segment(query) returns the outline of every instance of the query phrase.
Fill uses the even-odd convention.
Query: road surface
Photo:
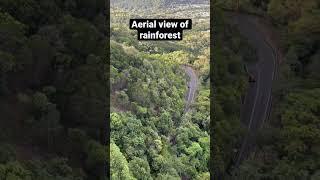
[[[248,39],[249,44],[256,49],[257,52],[258,62],[254,64],[248,65],[248,69],[249,73],[253,75],[256,81],[253,83],[249,83],[249,85],[244,103],[242,107],[240,120],[247,126],[248,132],[245,137],[236,157],[235,162],[235,167],[238,167],[242,160],[246,159],[252,149],[254,145],[256,135],[259,129],[266,119],[270,110],[271,104],[271,98],[272,84],[276,68],[276,64],[277,58],[275,50],[271,46],[266,40],[265,34],[262,33],[257,25],[255,17],[249,15],[241,14],[231,14],[231,19],[232,23],[236,25],[241,35]]]
[[[186,98],[186,102],[185,111],[186,112],[188,111],[190,106],[194,101],[195,96],[198,85],[198,78],[195,72],[192,68],[188,66],[184,66],[184,69],[186,73],[189,77],[190,79],[188,83],[188,90]]]

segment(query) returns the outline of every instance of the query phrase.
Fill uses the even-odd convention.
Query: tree
[[[101,167],[103,168],[106,160],[108,156],[107,154],[106,147],[97,142],[93,140],[91,140],[87,142],[86,147],[86,151],[87,157],[86,162],[88,167],[90,168]]]
[[[0,94],[8,94],[9,90],[7,84],[7,73],[13,70],[14,67],[16,63],[15,62],[15,57],[13,55],[0,51]]]
[[[39,92],[35,92],[37,93],[33,94],[32,99],[32,104],[36,112],[37,111],[42,112],[46,110],[47,106],[49,105],[49,101],[47,97],[44,93]]]
[[[152,178],[151,174],[150,173],[150,169],[149,165],[147,161],[143,159],[135,157],[129,163],[129,167],[130,171],[136,179],[142,179],[151,180]]]
[[[6,179],[11,180],[20,179],[31,180],[31,172],[26,169],[18,162],[9,162],[5,164],[0,164],[0,178],[2,179]]]
[[[7,163],[8,162],[14,161],[16,158],[16,156],[15,147],[9,144],[1,144],[0,147],[0,163],[3,164]]]
[[[127,160],[126,159],[121,152],[118,146],[112,142],[111,141],[110,148],[110,166],[111,164],[110,170],[111,174],[111,178],[115,180],[120,180],[124,179],[133,180],[135,179],[131,174],[129,169]]]

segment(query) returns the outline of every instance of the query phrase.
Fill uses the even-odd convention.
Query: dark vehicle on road
[[[254,76],[250,74],[249,75],[248,82],[252,83],[256,82],[256,80]]]

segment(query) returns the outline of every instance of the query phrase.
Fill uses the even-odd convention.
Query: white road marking
[[[251,128],[252,121],[255,110],[256,105],[257,101],[258,97],[257,99],[260,89],[259,84],[260,86],[260,77],[261,77],[260,75],[261,71],[258,67],[256,63],[256,67],[259,69],[258,74],[257,88],[256,88],[257,90],[255,98],[254,103],[253,109],[251,113],[250,118],[248,129],[250,130]]]
[[[275,70],[276,66],[275,61],[277,61],[277,53],[271,45],[272,44],[270,44],[265,40],[266,43],[269,47],[273,53],[272,52],[273,56],[273,68],[272,77],[272,81],[273,83],[275,72]],[[264,116],[262,124],[264,124],[266,119],[267,110],[268,110],[271,97],[271,95],[272,87],[268,94],[268,99],[266,108],[264,114]]]

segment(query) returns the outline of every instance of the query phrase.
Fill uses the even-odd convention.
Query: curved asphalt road
[[[241,147],[239,151],[235,160],[235,167],[238,167],[242,160],[246,159],[250,151],[254,145],[256,135],[259,129],[266,119],[270,110],[272,83],[274,77],[276,65],[276,55],[274,50],[267,42],[264,34],[260,31],[255,22],[255,18],[249,15],[239,14],[232,14],[231,17],[232,23],[236,25],[242,36],[248,39],[248,41],[252,47],[256,48],[258,58],[258,62],[252,65],[248,65],[248,69],[249,73],[253,75],[256,81],[257,82],[249,83],[248,89],[244,103],[242,106],[241,115],[241,121],[248,127],[248,132],[244,139]]]
[[[187,75],[189,76],[190,80],[188,83],[188,92],[186,97],[186,101],[185,112],[187,112],[188,111],[190,106],[193,102],[195,97],[195,95],[198,85],[198,78],[195,72],[192,68],[188,66],[184,66],[184,69]]]

